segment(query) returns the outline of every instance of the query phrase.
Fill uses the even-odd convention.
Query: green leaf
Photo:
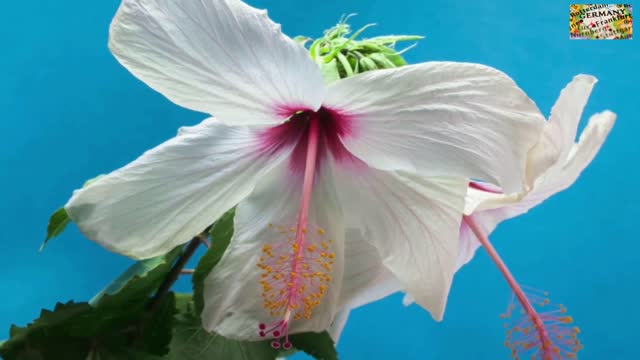
[[[170,349],[170,343],[172,339],[174,320],[176,313],[176,297],[174,293],[170,291],[162,300],[156,311],[152,314],[146,313],[139,332],[143,333],[140,337],[142,343],[140,349],[150,354],[157,355],[164,355],[168,353]]]
[[[170,271],[175,260],[181,253],[183,246],[179,246],[168,254],[155,258],[135,263],[88,303],[76,303],[58,304],[53,312],[43,310],[40,318],[25,328],[11,327],[10,338],[0,349],[0,354],[7,359],[22,359],[29,354],[38,354],[42,360],[57,359],[71,360],[100,359],[111,359],[136,358],[131,351],[145,351],[152,354],[161,355],[167,352],[172,333],[172,327],[176,304],[175,297],[170,293],[163,298],[154,313],[149,313],[147,307],[151,296],[162,283]]]
[[[9,339],[0,345],[0,356],[6,360],[16,360],[37,359],[42,360],[137,359],[137,353],[143,352],[159,355],[167,354],[173,331],[173,327],[176,299],[170,292],[162,301],[154,313],[147,312],[144,308],[136,305],[123,304],[120,308],[98,308],[86,303],[69,302],[65,304],[60,303],[56,305],[53,311],[43,310],[40,317],[25,327],[12,326]]]
[[[172,292],[155,301],[154,307],[149,306],[152,296],[166,279],[177,257],[182,253],[181,245],[168,254],[160,257],[139,262],[133,265],[108,286],[89,303],[75,303],[57,304],[53,311],[43,310],[40,317],[25,327],[13,326],[10,330],[10,338],[0,346],[0,355],[6,360],[82,360],[93,359],[108,360],[137,359],[154,356],[161,356],[169,352],[176,312],[177,298]]]
[[[160,359],[167,360],[212,360],[216,359],[225,360],[274,360],[277,356],[277,351],[272,349],[268,341],[252,342],[246,342],[230,340],[216,334],[211,334],[204,330],[199,317],[196,313],[194,304],[189,299],[189,295],[180,294],[176,296],[179,312],[175,320],[172,340],[169,353]],[[151,360],[152,358],[141,357],[140,360]]]
[[[66,227],[71,221],[71,220],[66,211],[63,207],[53,213],[50,218],[47,228],[47,236],[40,248],[39,251],[42,251],[50,240],[60,235],[64,231]],[[88,180],[84,183],[83,188],[89,185],[105,175],[100,175],[92,179]]]
[[[235,214],[235,208],[230,210],[214,223],[210,230],[211,248],[203,255],[195,269],[192,279],[193,286],[194,300],[196,312],[199,317],[204,307],[204,281],[208,275],[218,263],[229,244],[234,231],[233,223]]]
[[[292,335],[289,338],[295,348],[299,350],[303,351],[318,360],[337,360],[338,357],[334,342],[327,331],[320,333],[305,333]]]
[[[44,242],[40,247],[40,251],[42,251],[46,245],[51,239],[56,237],[60,235],[64,230],[71,220],[68,215],[64,207],[62,207],[53,213],[50,218],[47,228],[47,236]]]
[[[0,348],[0,354],[5,360],[24,359],[31,359],[54,360],[60,359],[71,360],[84,360],[90,351],[97,346],[96,339],[102,335],[112,334],[113,318],[105,316],[87,303],[79,303],[69,302],[65,304],[58,303],[53,311],[43,310],[39,318],[25,327],[12,327],[10,332],[11,336]]]
[[[171,269],[172,265],[180,254],[182,250],[182,245],[173,250],[168,254],[137,262],[131,266],[110,284],[94,297],[89,303],[95,306],[104,306],[110,302],[114,302],[114,296],[109,297],[108,300],[102,299],[108,295],[115,295],[115,305],[119,307],[118,300],[119,299],[129,302],[134,301],[138,302],[147,300],[151,293],[157,289]]]

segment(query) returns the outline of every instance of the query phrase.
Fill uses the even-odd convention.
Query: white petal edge
[[[386,297],[402,289],[402,284],[384,264],[375,246],[371,243],[365,240],[360,230],[351,228],[346,230],[345,249],[345,256],[346,260],[341,294],[339,303],[340,307],[353,309],[376,301]]]
[[[458,176],[489,181],[513,193],[523,189],[527,154],[537,142],[544,124],[544,118],[535,105],[517,85],[505,74],[492,68],[478,64],[447,62],[428,62],[394,69],[368,72],[334,82],[329,88],[325,106],[350,114],[354,124],[353,134],[342,139],[348,149],[372,167],[383,170],[402,170],[426,176]]]
[[[97,180],[87,187],[75,191],[65,208],[72,220],[87,237],[112,251],[137,259],[144,259],[164,254],[178,245],[190,240],[228,210],[250,194],[262,173],[279,164],[287,155],[286,151],[272,157],[259,156],[255,151],[258,145],[257,133],[261,129],[254,127],[232,127],[223,125],[211,118],[194,127],[190,128],[190,132],[174,138],[146,152],[133,162]]]
[[[338,345],[341,335],[347,323],[350,312],[350,309],[343,309],[337,313],[331,325],[328,330],[328,332],[331,337],[336,345]]]
[[[214,115],[221,121],[230,124],[273,124],[283,121],[282,107],[295,107],[316,110],[324,97],[325,89],[320,71],[303,47],[282,33],[280,26],[269,19],[266,11],[253,8],[239,0],[212,0],[190,1],[158,0],[123,0],[112,22],[110,30],[109,47],[120,63],[137,77],[173,102],[186,108]]]
[[[459,250],[458,257],[456,261],[456,273],[465,265],[472,260],[477,250],[482,246],[466,222],[463,220],[460,230]],[[498,223],[502,221],[503,212],[499,209],[493,209],[480,212],[471,216],[484,234],[489,235],[494,231]]]
[[[458,247],[458,235],[467,183],[465,179],[437,178],[426,179],[405,173],[387,172],[369,168],[352,171],[340,170],[336,183],[341,203],[344,210],[348,226],[362,229],[364,238],[377,248],[383,263],[401,283],[403,288],[415,297],[420,305],[431,313],[436,320],[442,319],[454,270]]]
[[[595,77],[581,74],[576,76],[561,92],[551,111],[550,119],[545,125],[540,139],[529,155],[526,176],[529,186],[550,167],[559,162],[564,162],[575,142],[577,130],[583,111],[593,88],[597,81]]]
[[[575,76],[572,80],[561,92],[551,111],[549,119],[549,123],[552,128],[550,132],[554,133],[560,148],[562,149],[562,154],[561,158],[565,159],[575,142],[579,123],[582,116],[583,110],[587,103],[594,86],[598,80],[594,76],[581,74]]]
[[[481,245],[463,218],[460,228],[458,256],[456,260],[455,271],[456,273],[465,265],[472,260],[477,250]],[[495,230],[497,224],[501,221],[501,216],[500,209],[493,209],[480,212],[471,216],[478,225],[483,233],[488,235]],[[406,294],[403,299],[403,305],[408,306],[414,303],[415,299],[410,294]]]
[[[202,318],[204,328],[226,337],[238,340],[261,340],[258,334],[258,323],[271,323],[281,319],[269,316],[268,310],[263,308],[262,289],[259,282],[261,271],[257,266],[264,244],[282,241],[284,236],[269,228],[269,224],[289,226],[295,223],[300,202],[301,184],[291,179],[290,170],[283,164],[261,178],[260,183],[249,197],[237,206],[234,224],[234,233],[229,247],[214,270],[206,277],[204,295],[205,303]],[[333,279],[320,305],[313,310],[311,320],[291,321],[290,333],[309,332],[322,332],[328,328],[339,310],[338,303],[341,289],[344,260],[344,228],[340,209],[338,209],[330,174],[326,173],[316,178],[309,213],[309,222],[325,230],[325,236],[334,240],[332,249],[336,256],[331,275]]]
[[[574,183],[582,172],[592,161],[601,148],[609,134],[615,123],[617,115],[609,110],[592,115],[581,134],[577,144],[574,144],[569,152],[568,157],[560,172],[561,175],[559,179],[550,181],[552,187],[558,189],[556,192],[565,189]]]

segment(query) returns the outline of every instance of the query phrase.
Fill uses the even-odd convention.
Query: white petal
[[[557,178],[549,179],[547,187],[554,188],[557,192],[567,188],[574,183],[583,170],[589,165],[602,146],[614,124],[616,119],[616,114],[609,111],[596,114],[590,117],[587,125],[581,134],[578,143],[573,145],[569,153],[566,161],[559,172]]]
[[[533,189],[519,202],[511,206],[506,210],[509,218],[522,214],[541,203],[548,198],[565,189],[572,185],[577,179],[580,174],[589,164],[593,159],[601,147],[609,133],[615,122],[616,115],[608,110],[594,115],[590,118],[588,123],[581,135],[578,143],[573,145],[567,154],[566,160],[559,162],[548,170],[541,176],[537,178]]]
[[[349,226],[357,227],[363,229],[364,238],[377,248],[383,263],[402,284],[402,288],[414,296],[419,304],[430,312],[435,319],[440,320],[443,314],[454,270],[458,246],[458,235],[467,184],[466,180],[435,178],[426,179],[412,175],[388,172],[372,169],[360,169],[356,171],[343,171],[337,181],[337,187]]]
[[[562,90],[560,95],[553,107],[549,119],[551,130],[564,155],[567,155],[571,148],[574,144],[578,127],[582,114],[593,88],[597,81],[595,77],[581,74],[574,77],[572,81]]]
[[[194,134],[198,134],[203,126],[212,126],[216,123],[220,123],[221,122],[216,119],[212,117],[206,119],[202,122],[196,125],[192,126],[183,126],[179,128],[176,136],[190,135]]]
[[[329,334],[334,341],[335,345],[337,345],[343,330],[347,322],[349,316],[350,310],[348,309],[343,309],[336,314],[335,318],[332,323],[328,330]]]
[[[582,115],[583,109],[587,102],[593,87],[598,80],[594,77],[587,75],[577,75],[562,91],[551,111],[550,119],[545,125],[542,135],[538,143],[530,152],[527,167],[527,183],[531,184],[550,167],[559,162],[563,162],[567,157],[574,143],[579,122]]]
[[[388,296],[402,289],[402,285],[389,269],[384,265],[376,247],[371,243],[365,240],[359,229],[347,229],[345,243],[345,255],[346,260],[341,294],[339,303],[341,307],[350,308],[356,308],[378,300]]]
[[[193,110],[215,115],[221,121],[231,124],[272,124],[280,122],[283,118],[282,107],[318,108],[324,96],[324,87],[321,73],[304,48],[282,33],[280,26],[269,19],[266,12],[251,7],[238,0],[211,0],[189,1],[161,0],[123,0],[111,25],[109,47],[118,60],[139,79],[177,104]]]
[[[251,196],[237,206],[234,224],[234,234],[229,247],[218,264],[205,281],[205,307],[202,315],[203,325],[206,329],[230,338],[242,340],[256,340],[261,339],[258,334],[258,323],[270,323],[281,319],[269,317],[269,312],[263,306],[260,283],[261,271],[257,266],[264,244],[272,244],[287,240],[286,236],[279,233],[276,228],[282,224],[286,228],[295,224],[300,203],[301,184],[291,180],[287,164],[283,164],[262,179]],[[319,332],[327,330],[339,309],[338,303],[342,280],[344,255],[344,227],[340,210],[337,206],[331,178],[327,173],[317,177],[314,186],[309,215],[309,223],[326,230],[324,236],[334,240],[332,249],[336,256],[331,275],[333,279],[320,305],[313,310],[312,318],[308,320],[292,321],[290,328],[291,333],[311,331]],[[275,228],[270,228],[268,224],[273,224]]]
[[[346,148],[373,167],[385,170],[403,170],[427,176],[456,176],[486,180],[500,185],[510,192],[522,190],[527,152],[537,143],[544,120],[536,106],[508,76],[494,69],[477,64],[442,62],[431,62],[393,69],[368,72],[332,83],[325,106],[349,113],[354,122],[353,135],[343,138]]]
[[[273,158],[258,155],[255,151],[257,145],[256,128],[230,127],[211,120],[206,120],[186,134],[169,140],[144,154],[131,163],[97,180],[87,187],[76,191],[65,207],[71,218],[85,235],[110,250],[135,258],[148,258],[163,254],[180,244],[185,243],[204,229],[230,208],[249,195],[261,174],[281,162],[287,151]]]

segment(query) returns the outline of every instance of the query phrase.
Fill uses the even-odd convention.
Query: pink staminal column
[[[504,319],[511,319],[514,314],[516,315],[511,324],[505,323],[507,329],[507,340],[504,345],[511,350],[512,359],[545,360],[575,359],[582,346],[577,337],[580,331],[578,327],[569,325],[573,322],[571,317],[566,315],[566,308],[562,305],[551,304],[547,297],[547,293],[532,289],[525,291],[517,282],[489,240],[471,216],[464,216],[463,221],[467,224],[503,275],[513,292],[514,296],[506,312],[499,316]]]
[[[300,205],[296,225],[291,227],[280,226],[276,228],[286,239],[274,245],[266,244],[263,249],[263,254],[257,266],[263,270],[262,279],[264,306],[272,316],[282,316],[279,320],[270,324],[259,323],[259,335],[263,337],[273,336],[271,347],[289,349],[293,346],[289,340],[289,325],[292,320],[310,319],[312,309],[318,305],[327,288],[327,283],[331,281],[329,274],[336,255],[328,251],[332,240],[312,239],[311,244],[307,244],[308,236],[324,236],[324,230],[317,228],[311,233],[308,228],[309,207],[313,190],[313,184],[316,174],[320,132],[318,115],[311,112],[306,119],[296,119],[291,121],[308,121],[305,164]],[[284,337],[284,342],[279,341]]]

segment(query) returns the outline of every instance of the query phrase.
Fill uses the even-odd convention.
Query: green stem
[[[156,311],[163,298],[169,291],[173,285],[178,279],[183,269],[191,258],[195,253],[199,246],[203,244],[208,245],[207,239],[209,230],[212,226],[209,226],[201,233],[192,239],[176,262],[163,282],[158,289],[155,295],[152,297],[148,306],[149,311],[152,315]]]

